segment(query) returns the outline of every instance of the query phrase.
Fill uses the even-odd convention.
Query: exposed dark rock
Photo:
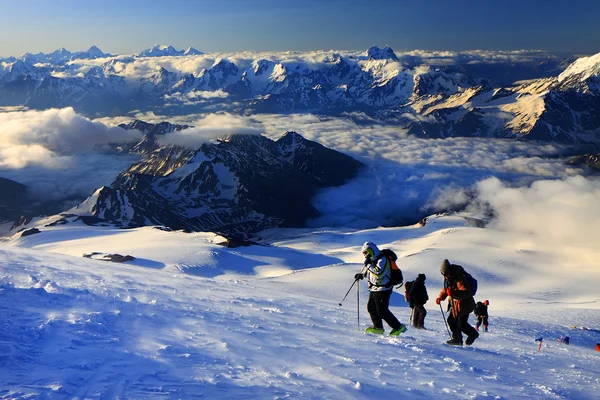
[[[264,244],[254,241],[250,240],[246,240],[231,238],[233,239],[226,239],[225,241],[216,243],[218,245],[223,246],[229,248],[233,248],[247,246],[259,245],[263,245]]]
[[[83,257],[103,261],[108,261],[120,263],[131,261],[135,260],[135,257],[128,255],[123,256],[119,254],[109,254],[98,252],[93,252],[91,253],[87,253],[83,254]]]
[[[67,218],[63,217],[64,218],[57,219],[57,220],[46,225],[44,226],[47,227],[51,227],[55,226],[68,224],[69,222]]]
[[[569,165],[578,166],[586,165],[587,166],[595,169],[600,171],[600,153],[596,153],[594,154],[586,154],[570,158],[567,162]]]
[[[40,233],[42,232],[37,228],[31,228],[23,231],[22,230],[21,237],[24,237],[29,236]]]

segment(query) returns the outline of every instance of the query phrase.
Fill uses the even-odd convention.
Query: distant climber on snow
[[[407,330],[406,326],[400,322],[389,309],[389,302],[393,287],[391,279],[392,260],[388,257],[382,256],[380,249],[373,243],[369,241],[364,243],[362,249],[362,253],[365,258],[363,272],[359,273],[353,277],[357,280],[361,280],[366,276],[370,293],[367,306],[372,322],[372,326],[368,327],[364,332],[376,334],[384,334],[383,320],[392,328],[390,335],[394,337]]]
[[[484,302],[477,302],[474,312],[477,318],[476,329],[479,332],[479,327],[483,324],[485,332],[488,332],[488,311],[489,301],[485,300]]]
[[[436,305],[448,298],[452,305],[450,314],[446,318],[451,331],[452,338],[445,343],[452,345],[463,345],[463,339],[462,333],[466,334],[467,338],[464,344],[471,345],[479,336],[477,330],[470,325],[468,321],[469,314],[474,310],[475,306],[472,289],[473,284],[469,282],[468,275],[460,265],[451,264],[446,258],[442,263],[440,272],[444,277],[444,287],[440,292],[436,300]]]

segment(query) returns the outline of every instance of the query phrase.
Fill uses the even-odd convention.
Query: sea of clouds
[[[588,225],[595,222],[600,183],[585,170],[567,165],[561,156],[572,150],[562,145],[533,143],[521,141],[461,138],[441,139],[423,139],[412,137],[398,127],[382,125],[372,121],[358,123],[356,116],[334,118],[311,115],[262,115],[247,117],[223,113],[203,115],[193,115],[168,119],[175,123],[186,123],[194,127],[164,137],[161,142],[195,148],[220,136],[234,134],[260,134],[276,139],[288,131],[295,131],[307,138],[349,155],[364,163],[365,167],[356,178],[342,186],[321,191],[314,199],[314,204],[323,216],[309,222],[311,226],[339,226],[362,228],[415,222],[415,218],[441,210],[477,206],[480,214],[491,207],[495,212],[497,225],[521,225],[531,230],[532,220],[549,221],[542,216],[555,215],[570,223],[575,219],[585,226],[559,230],[541,229],[546,234],[564,238],[573,237],[574,231],[594,234]],[[105,146],[110,143],[126,143],[141,138],[141,132],[123,130],[116,125],[129,119],[123,118],[92,120],[77,114],[70,108],[41,111],[8,111],[0,114],[0,176],[27,185],[32,195],[46,201],[69,201],[74,204],[90,195],[98,187],[111,184],[117,175],[140,158],[117,152]],[[168,118],[152,114],[139,115],[148,122],[161,122]]]

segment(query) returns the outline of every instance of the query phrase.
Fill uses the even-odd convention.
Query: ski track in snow
[[[449,338],[438,307],[433,300],[440,286],[431,277],[426,330],[411,329],[398,338],[363,334],[362,330],[370,323],[366,309],[367,287],[360,285],[360,332],[357,328],[356,291],[352,290],[341,308],[338,304],[359,264],[340,264],[272,278],[204,278],[166,271],[116,264],[25,249],[0,247],[0,399],[83,399],[214,398],[241,399],[252,398],[369,399],[376,398],[529,399],[598,399],[600,388],[600,352],[593,351],[595,343],[600,341],[600,331],[571,329],[572,321],[596,327],[600,326],[598,310],[566,308],[559,305],[495,310],[493,300],[490,307],[490,332],[482,332],[472,347],[457,348],[443,344]],[[392,296],[392,311],[405,324],[410,312],[400,293]],[[416,238],[424,243],[420,252],[406,244],[407,261],[429,253],[433,238]],[[570,346],[556,342],[561,335],[571,335]],[[534,339],[544,337],[541,352]],[[480,278],[480,290],[485,287],[486,278]]]

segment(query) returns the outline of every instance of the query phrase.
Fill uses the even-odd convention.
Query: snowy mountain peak
[[[101,57],[106,55],[97,47],[98,46],[93,45],[85,52],[92,56],[97,57]]]
[[[111,56],[111,54],[107,54],[102,52],[97,46],[93,45],[86,51],[73,53],[71,59],[93,59],[109,57]]]
[[[252,68],[254,72],[255,76],[259,76],[263,74],[266,70],[272,69],[275,64],[273,61],[268,60],[264,59],[260,59],[253,62]]]
[[[180,55],[183,53],[176,50],[173,46],[169,45],[154,45],[153,47],[144,50],[137,55],[140,57],[154,57],[171,56],[175,56]]]
[[[149,50],[152,51],[172,51],[170,52],[176,51],[174,47],[170,45],[155,45]]]
[[[393,50],[388,46],[386,46],[382,49],[377,46],[372,46],[367,50],[365,55],[367,59],[374,60],[386,60],[390,59],[394,61],[398,61],[397,57]]]
[[[218,58],[215,62],[211,68],[212,73],[213,72],[220,71],[224,73],[237,73],[238,69],[236,65],[226,59]]]
[[[155,45],[148,49],[142,51],[136,56],[141,57],[153,57],[176,56],[200,55],[205,54],[192,47],[189,47],[185,50],[176,50],[173,46],[169,45]]]
[[[188,47],[183,53],[183,55],[187,56],[190,55],[200,55],[204,54],[204,53],[192,47]]]
[[[59,64],[69,60],[73,55],[73,53],[62,47],[53,52],[42,56],[46,59],[42,61],[48,61],[52,63],[57,63]]]
[[[589,57],[583,57],[578,59],[566,68],[558,77],[558,82],[563,82],[571,78],[576,78],[580,81],[583,81],[591,77],[600,75],[600,53],[599,53]]]
[[[283,141],[288,140],[299,142],[306,140],[303,136],[294,131],[287,131],[281,136],[280,141],[283,140]]]
[[[232,65],[236,65],[234,64],[228,60],[223,58],[217,58],[211,67],[211,69],[214,68],[219,68],[223,67],[227,68]]]
[[[70,54],[72,53],[63,47],[60,48],[49,54],[52,55],[65,55]]]

